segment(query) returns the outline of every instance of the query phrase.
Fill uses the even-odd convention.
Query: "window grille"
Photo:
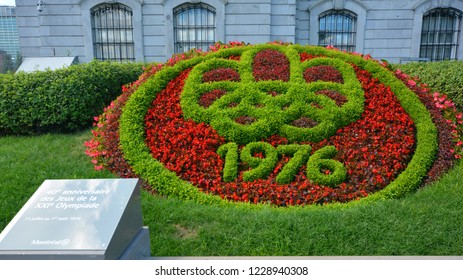
[[[97,60],[114,60],[118,61],[135,60],[133,35],[132,10],[127,6],[117,3],[106,3],[97,6],[91,9],[91,15],[93,35],[93,39],[94,55]]]
[[[462,13],[456,9],[446,8],[438,8],[427,12],[423,17],[422,31],[421,34],[420,57],[423,58],[428,58],[432,61],[439,61],[444,60],[457,59],[457,53],[461,24]]]
[[[319,15],[319,40],[318,44],[321,46],[328,46],[330,45],[342,50],[347,51],[354,52],[356,45],[356,26],[357,18],[356,14],[347,10],[330,10]]]
[[[186,52],[192,49],[199,49],[207,51],[209,46],[213,45],[215,42],[215,9],[207,4],[201,3],[189,3],[176,7],[173,12],[174,16],[174,37],[175,53],[179,53]]]

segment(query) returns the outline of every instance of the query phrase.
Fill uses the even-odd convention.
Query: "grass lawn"
[[[463,164],[459,164],[456,168],[443,177],[439,182],[428,186],[400,200],[389,200],[373,204],[342,209],[305,208],[275,209],[270,207],[260,210],[202,205],[181,201],[177,199],[153,196],[146,192],[142,192],[142,204],[145,224],[150,228],[152,256],[259,256],[263,255],[282,256],[321,256],[424,255],[463,255]],[[90,131],[66,135],[45,135],[37,137],[0,137],[0,231],[4,228],[45,179],[108,178],[115,177],[108,172],[94,171],[90,159],[85,154],[84,141],[90,138]]]

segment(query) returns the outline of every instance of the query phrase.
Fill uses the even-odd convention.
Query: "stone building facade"
[[[366,54],[395,63],[407,60],[438,60],[463,58],[463,48],[461,32],[463,0],[259,0],[98,0],[16,0],[16,12],[22,57],[77,56],[80,62],[87,62],[95,58],[163,62],[173,54],[195,47],[204,49],[211,42],[243,41],[249,43],[260,43],[278,40],[300,44],[321,45],[333,45],[343,49]]]

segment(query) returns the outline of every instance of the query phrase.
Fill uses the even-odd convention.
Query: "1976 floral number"
[[[279,160],[279,156],[292,156],[276,177],[277,184],[287,184],[293,181],[297,173],[302,166],[306,163],[306,175],[312,182],[333,187],[345,181],[347,172],[343,164],[333,159],[337,153],[337,149],[333,146],[326,146],[318,150],[311,156],[310,155],[312,149],[310,145],[301,145],[295,144],[285,145],[281,145],[275,148],[271,144],[263,142],[252,142],[243,147],[239,158],[238,153],[239,149],[237,143],[231,142],[218,147],[217,153],[225,160],[223,171],[223,180],[226,182],[233,182],[238,176],[238,159],[249,166],[253,169],[243,172],[243,180],[248,182],[260,179],[265,179],[271,174]]]

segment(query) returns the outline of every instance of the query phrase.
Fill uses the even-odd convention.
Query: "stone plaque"
[[[0,235],[0,259],[119,259],[131,242],[139,233],[142,228],[142,218],[140,198],[140,187],[138,179],[91,179],[89,180],[46,180],[7,226]]]

